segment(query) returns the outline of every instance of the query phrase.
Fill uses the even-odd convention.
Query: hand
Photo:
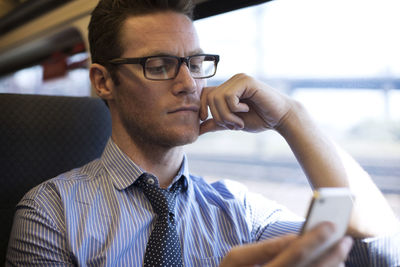
[[[249,76],[242,74],[237,74],[221,85],[217,87],[204,87],[201,97],[200,119],[204,121],[200,124],[200,134],[208,132],[229,129],[243,130],[251,132],[257,132],[277,127],[291,108],[292,100],[275,90]],[[207,107],[209,107],[213,118],[206,120],[208,116],[208,111]]]
[[[328,266],[342,266],[352,246],[352,239],[346,236],[328,251],[316,259],[310,259],[311,252],[315,250],[329,238],[333,233],[333,225],[329,223],[322,223],[312,230],[301,236],[288,235],[265,241],[237,247],[233,248],[224,258],[219,267],[240,267],[264,264],[263,267],[282,267],[280,266],[292,267],[311,266],[309,267]]]

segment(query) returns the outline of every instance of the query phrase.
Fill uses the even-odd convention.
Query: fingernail
[[[351,248],[353,244],[353,239],[351,237],[347,236],[343,238],[342,244],[344,248],[346,251],[350,251]]]

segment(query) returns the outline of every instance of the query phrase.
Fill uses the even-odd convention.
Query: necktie
[[[137,185],[142,188],[143,192],[149,200],[157,216],[156,222],[147,244],[144,260],[144,266],[147,267],[171,266],[176,267],[183,266],[181,252],[180,244],[177,233],[174,216],[174,210],[176,195],[181,189],[181,185],[180,181],[176,182],[170,191],[160,188],[156,178],[148,174],[145,174],[137,180]]]

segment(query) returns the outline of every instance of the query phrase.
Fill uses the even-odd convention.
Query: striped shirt
[[[116,146],[114,142],[110,139],[100,159],[40,184],[25,195],[18,205],[7,253],[7,266],[132,266],[142,266],[146,245],[155,221],[155,215],[150,203],[141,190],[134,185],[135,180],[145,172]],[[186,157],[174,182],[183,179],[184,189],[177,196],[175,208],[177,230],[181,245],[184,266],[217,266],[225,254],[234,246],[266,239],[288,233],[298,233],[304,221],[283,207],[259,195],[247,192],[245,187],[238,183],[230,181],[220,181],[209,185],[200,177],[190,174]],[[396,266],[399,262],[399,235],[395,236],[356,241],[349,258],[348,265],[357,266]]]

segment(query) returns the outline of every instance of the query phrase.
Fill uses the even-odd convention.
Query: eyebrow
[[[168,52],[160,50],[157,51],[153,51],[146,53],[142,56],[144,57],[151,56],[176,56]],[[188,56],[199,54],[203,54],[205,52],[200,48],[195,50],[194,50],[188,53]]]

